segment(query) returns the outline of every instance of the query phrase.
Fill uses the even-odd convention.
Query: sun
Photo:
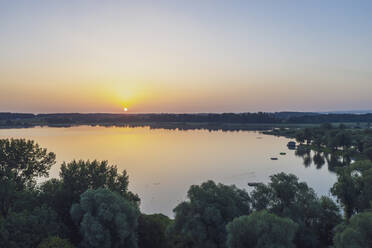
[[[126,108],[125,106],[123,109],[124,112],[127,112],[128,110],[127,106]]]

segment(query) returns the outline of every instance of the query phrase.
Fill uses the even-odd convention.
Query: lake
[[[129,189],[141,197],[141,210],[145,213],[162,213],[172,217],[172,210],[177,204],[185,199],[188,188],[193,184],[199,184],[209,179],[226,184],[234,184],[249,191],[248,182],[268,182],[270,175],[280,172],[293,173],[310,186],[320,195],[329,195],[329,189],[336,180],[336,175],[328,170],[326,165],[318,169],[312,164],[305,168],[302,158],[295,155],[295,151],[288,149],[286,145],[289,139],[267,135],[252,131],[239,131],[231,132],[200,130],[190,130],[184,131],[160,129],[151,129],[147,127],[99,127],[81,126],[65,128],[39,127],[26,129],[0,129],[0,138],[6,138],[11,137],[32,139],[57,155],[57,164],[52,167],[50,177],[58,177],[60,163],[64,161],[70,161],[74,159],[108,160],[110,164],[116,165],[120,171],[126,169],[130,178]],[[278,157],[278,160],[271,160],[270,157]],[[278,154],[281,152],[288,153],[283,156]]]

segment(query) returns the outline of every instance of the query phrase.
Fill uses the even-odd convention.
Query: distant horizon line
[[[321,111],[298,111],[293,110],[271,111],[241,111],[233,112],[235,111],[212,112],[133,112],[127,111],[129,112],[20,112],[4,111],[0,111],[0,113],[23,114],[43,115],[44,114],[120,114],[124,115],[139,114],[232,114],[255,113],[305,113],[328,114],[361,114],[372,113],[372,109],[365,109],[361,110],[343,110]]]

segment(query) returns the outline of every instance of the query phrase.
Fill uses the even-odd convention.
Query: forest
[[[88,114],[74,113],[44,114],[36,114],[8,113],[4,112],[0,114],[0,128],[23,128],[39,126],[66,127],[81,125],[104,126],[119,126],[132,125],[149,126],[154,128],[187,129],[206,129],[247,130],[252,129],[253,124],[257,130],[265,123],[270,128],[275,126],[312,125],[312,126],[327,123],[343,123],[356,126],[368,126],[372,121],[372,114],[368,113],[362,114],[330,114],[306,112],[275,112],[271,113],[267,112],[245,113],[210,113],[188,114],[169,114],[165,113],[153,114],[137,114],[133,113],[117,114],[93,113]]]
[[[0,247],[33,247],[37,248],[56,247],[122,247],[145,248],[149,247],[168,248],[249,248],[286,247],[309,248],[316,247],[353,248],[372,247],[372,130],[368,129],[351,128],[341,125],[324,124],[318,127],[274,129],[271,134],[293,138],[297,141],[296,153],[305,158],[317,160],[319,165],[328,162],[328,167],[337,174],[337,181],[330,190],[332,197],[319,196],[305,183],[292,174],[279,173],[271,176],[268,184],[259,183],[249,191],[228,185],[207,181],[199,185],[191,185],[187,193],[187,199],[174,207],[172,218],[161,214],[145,214],[140,211],[141,200],[137,194],[128,190],[129,178],[126,171],[118,171],[117,167],[106,161],[87,161],[81,160],[65,162],[60,165],[59,178],[47,179],[51,166],[56,165],[56,155],[31,140],[19,139],[0,139]]]

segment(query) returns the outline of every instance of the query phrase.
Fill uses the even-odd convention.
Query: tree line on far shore
[[[156,114],[128,114],[92,113],[87,114],[75,113],[41,114],[0,113],[0,128],[28,127],[43,126],[66,126],[85,125],[116,126],[135,125],[150,126],[156,128],[178,128],[185,129],[198,128],[213,129],[220,128],[228,130],[232,130],[239,129],[243,130],[248,126],[254,124],[289,125],[309,124],[338,123],[349,123],[349,125],[360,126],[361,122],[365,126],[369,126],[372,121],[372,113],[358,114],[329,114],[305,112],[277,112],[273,113],[267,112],[258,112],[252,113],[247,112],[243,113],[213,113],[179,114],[166,113]]]

